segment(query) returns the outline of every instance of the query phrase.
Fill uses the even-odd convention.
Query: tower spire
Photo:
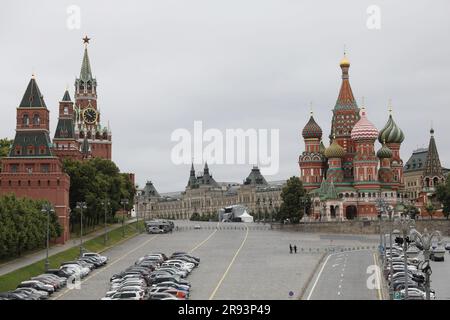
[[[342,82],[340,90],[336,104],[334,108],[335,110],[344,109],[357,109],[357,104],[354,97],[349,81],[349,77],[348,70],[349,72],[350,63],[347,57],[345,49],[344,50],[344,56],[340,63],[340,65],[342,72]]]
[[[89,58],[87,47],[88,44],[91,39],[86,36],[83,39],[83,41],[85,46],[81,69],[80,74],[80,79],[84,81],[93,80],[92,73]]]

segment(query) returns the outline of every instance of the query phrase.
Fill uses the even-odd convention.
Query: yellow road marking
[[[104,267],[100,269],[96,272],[88,276],[80,282],[80,286],[82,284],[94,276],[99,274],[110,268],[110,267],[130,254],[134,252],[147,244],[157,237],[157,235],[155,235],[140,245],[136,247],[132,250],[119,257]],[[66,290],[62,292],[57,296],[53,297],[54,301],[60,298],[72,290],[68,288]]]
[[[380,274],[377,270],[377,281],[379,285],[377,290],[378,296],[378,300],[383,300],[382,297],[381,288],[382,282],[380,278]],[[376,255],[377,254],[373,253],[374,262],[376,266],[380,269],[377,262]]]
[[[227,268],[222,277],[219,281],[216,287],[212,293],[209,298],[209,300],[212,300],[220,287],[223,281],[227,275],[233,264],[239,253],[243,247],[247,239],[249,231],[248,227],[246,225],[246,234],[240,246],[236,252],[233,258]]]

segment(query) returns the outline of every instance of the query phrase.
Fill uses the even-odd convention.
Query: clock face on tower
[[[96,110],[92,108],[86,108],[83,112],[83,117],[84,121],[88,124],[94,124],[97,120],[98,114]]]

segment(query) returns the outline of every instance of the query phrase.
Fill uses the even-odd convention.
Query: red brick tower
[[[349,72],[350,63],[345,54],[344,53],[344,58],[341,60],[340,65],[342,72],[342,82],[340,90],[333,112],[330,140],[331,145],[331,134],[334,134],[337,142],[343,147],[346,152],[345,156],[342,160],[342,167],[344,171],[344,180],[351,181],[353,177],[353,159],[355,155],[355,146],[354,142],[351,138],[351,132],[354,126],[359,119],[359,109],[353,95],[349,80]]]
[[[56,155],[62,159],[66,158],[70,158],[78,160],[82,160],[81,146],[75,135],[74,116],[74,112],[73,103],[71,100],[68,90],[66,90],[62,99],[59,103],[59,115],[58,122],[53,141],[53,151]]]
[[[323,144],[321,144],[322,130],[315,120],[311,111],[310,119],[302,131],[302,135],[305,145],[305,151],[299,156],[300,176],[304,186],[308,191],[319,187],[326,172],[326,160],[323,154],[324,151]]]
[[[112,159],[112,137],[111,132],[108,127],[101,125],[100,112],[97,106],[97,81],[92,75],[90,63],[87,48],[90,38],[84,37],[85,49],[80,73],[80,77],[76,79],[75,84],[75,134],[79,143],[82,144],[85,136],[89,144],[89,149],[91,153],[92,157],[98,157],[110,160]]]
[[[60,159],[53,154],[52,145],[49,134],[49,113],[34,77],[32,77],[17,111],[16,134],[8,157],[2,158],[2,171],[0,175],[0,194],[12,193],[19,197],[29,197],[35,199],[44,199],[49,201],[53,204],[63,231],[62,235],[56,242],[63,243],[69,239],[69,197],[70,177],[63,171]]]

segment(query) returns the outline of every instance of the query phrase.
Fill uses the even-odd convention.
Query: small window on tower
[[[40,125],[40,118],[38,114],[35,114],[33,117],[33,125]]]
[[[28,126],[29,124],[29,117],[26,113],[24,116],[23,114],[22,123],[24,126]]]
[[[66,105],[64,108],[63,114],[64,112],[64,115],[68,115],[69,113],[68,108]]]

